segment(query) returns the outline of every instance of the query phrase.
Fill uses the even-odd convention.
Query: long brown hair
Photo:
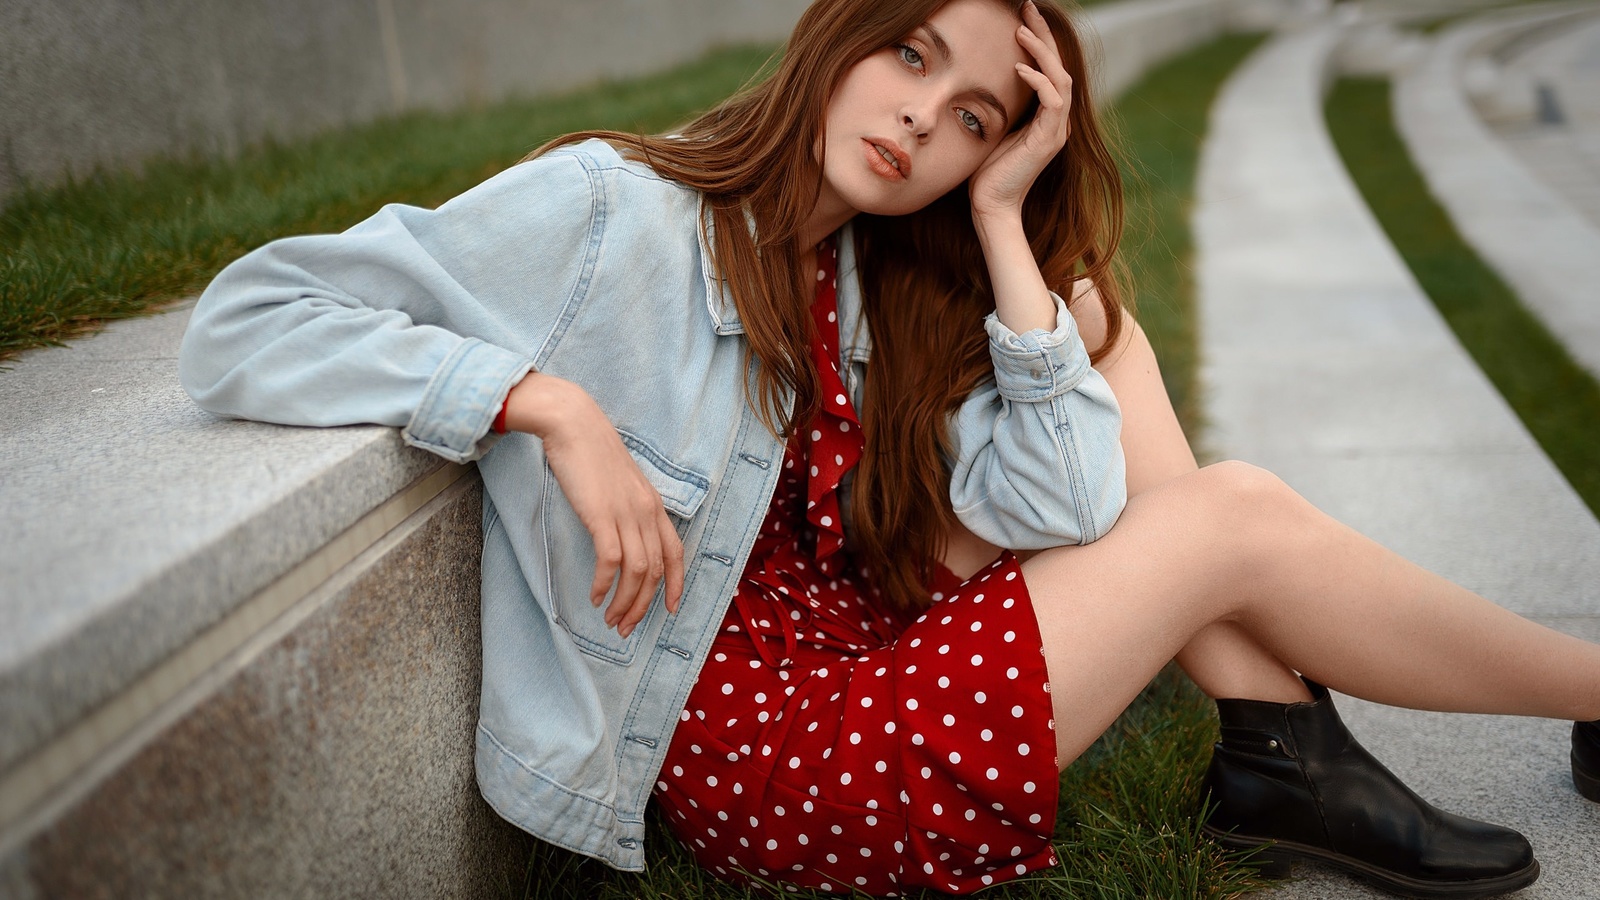
[[[651,166],[659,175],[701,191],[711,211],[713,249],[719,276],[727,281],[746,331],[748,353],[759,361],[751,400],[773,433],[785,436],[820,412],[819,377],[809,351],[815,326],[808,311],[811,286],[801,272],[798,236],[819,196],[822,170],[814,139],[823,132],[827,101],[850,66],[913,32],[949,0],[815,0],[802,16],[770,77],[743,90],[668,137],[592,131],[563,136],[529,155],[590,138],[602,138]],[[850,520],[854,549],[884,597],[899,607],[918,607],[931,602],[926,585],[956,519],[949,503],[948,418],[992,371],[982,319],[995,307],[987,270],[972,224],[964,185],[917,213],[891,218],[857,215],[855,231],[865,310],[874,348],[860,412],[867,447],[852,486]],[[1094,111],[1084,48],[1066,14],[1050,0],[1038,0],[1073,82],[1068,143],[1039,176],[1024,203],[1024,224],[1047,285],[1069,299],[1076,281],[1090,279],[1098,289],[1108,335],[1094,358],[1115,344],[1122,326],[1123,302],[1113,258],[1122,228],[1122,189],[1118,170]],[[1024,0],[996,0],[1020,17]]]

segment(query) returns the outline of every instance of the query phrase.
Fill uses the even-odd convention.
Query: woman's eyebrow
[[[926,22],[919,27],[927,34],[928,38],[940,56],[943,63],[948,64],[951,60],[951,51],[948,43],[940,31],[930,23]]]
[[[1000,131],[1006,131],[1009,127],[1010,118],[1006,107],[994,93],[984,88],[975,88],[972,93],[982,102],[993,107],[1002,119]]]
[[[938,29],[930,23],[924,22],[919,29],[923,31],[945,65],[949,65],[953,58],[949,43]],[[1010,116],[1005,106],[992,91],[979,87],[971,91],[980,101],[995,109],[1002,118],[1002,130],[1009,126]]]

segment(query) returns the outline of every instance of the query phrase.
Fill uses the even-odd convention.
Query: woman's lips
[[[904,180],[910,173],[910,161],[904,151],[890,141],[879,142],[863,138],[864,153],[869,166],[877,175],[892,180]],[[885,150],[898,162],[898,167],[884,156]]]

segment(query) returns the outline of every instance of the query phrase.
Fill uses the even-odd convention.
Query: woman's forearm
[[[1125,469],[1119,440],[1121,420],[1116,402],[1102,376],[1095,371],[1069,312],[1049,289],[1032,254],[1019,211],[1004,207],[984,214],[974,209],[973,220],[989,270],[997,308],[986,322],[996,380],[971,394],[956,413],[951,431],[954,460],[950,501],[965,527],[991,543],[1015,549],[1091,542],[1107,532],[1126,502]]]
[[[592,398],[581,387],[570,381],[531,370],[508,394],[505,401],[505,423],[507,430],[528,433],[544,438],[549,438],[558,427],[578,422],[586,417],[592,419],[598,410]]]
[[[1035,260],[1019,213],[989,216],[974,215],[974,225],[987,262],[999,321],[1013,332],[1020,334],[1036,329],[1052,332],[1056,326],[1056,307]]]

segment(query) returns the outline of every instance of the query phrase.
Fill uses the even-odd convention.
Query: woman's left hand
[[[975,218],[1019,213],[1026,194],[1043,168],[1064,146],[1069,133],[1068,115],[1073,81],[1064,66],[1048,25],[1033,3],[1028,2],[1023,11],[1024,24],[1017,31],[1017,41],[1036,61],[1038,69],[1018,63],[1016,68],[1020,77],[1037,93],[1038,107],[1031,121],[1024,127],[1006,136],[970,179],[969,190],[972,212]]]

